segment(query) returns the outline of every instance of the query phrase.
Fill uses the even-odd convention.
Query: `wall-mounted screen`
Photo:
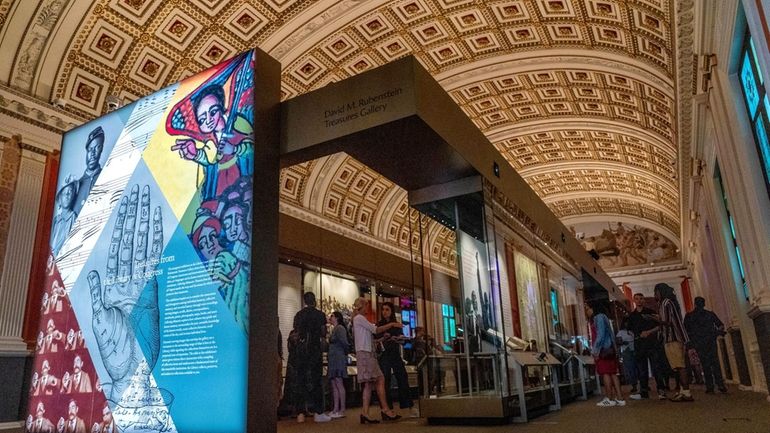
[[[64,135],[41,320],[31,385],[26,430],[38,432],[240,432],[245,430],[247,353],[254,149],[253,121],[254,52],[247,52],[71,131]]]

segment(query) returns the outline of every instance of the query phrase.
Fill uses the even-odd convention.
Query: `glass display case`
[[[526,421],[534,413],[560,409],[562,396],[570,399],[587,395],[596,386],[591,384],[590,362],[581,356],[587,342],[580,273],[556,242],[541,235],[535,223],[526,220],[516,206],[497,192],[491,184],[479,178],[472,182],[467,181],[428,193],[410,193],[410,205],[418,210],[414,230],[419,236],[420,260],[415,261],[415,273],[424,283],[423,296],[416,301],[425,308],[424,323],[432,345],[419,362],[421,416],[437,422],[460,418],[498,418]],[[435,236],[443,236],[454,241],[457,256],[454,267],[439,267],[432,258],[437,252],[429,249]],[[471,403],[474,411],[465,410]]]

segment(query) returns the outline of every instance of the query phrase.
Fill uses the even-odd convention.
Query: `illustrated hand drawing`
[[[134,185],[128,198],[124,196],[121,201],[111,238],[103,281],[98,270],[91,270],[88,275],[93,311],[92,326],[103,363],[112,381],[107,398],[114,402],[120,402],[131,382],[150,383],[149,377],[158,359],[160,347],[158,298],[158,285],[154,270],[159,261],[163,245],[162,215],[160,206],[155,207],[152,218],[152,231],[150,235],[150,212],[151,204],[149,186],[144,186],[139,201],[139,185]],[[137,228],[137,211],[139,219]]]

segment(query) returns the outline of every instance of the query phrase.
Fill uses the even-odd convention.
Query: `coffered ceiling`
[[[0,0],[0,48],[8,61],[0,66],[0,79],[9,86],[47,101],[62,100],[73,113],[87,119],[103,113],[109,96],[127,102],[179,80],[250,47],[258,46],[280,60],[283,69],[282,92],[284,100],[408,55],[415,55],[557,215],[565,220],[595,216],[597,221],[641,220],[679,242],[682,192],[678,175],[686,166],[676,158],[687,145],[689,115],[680,109],[682,88],[692,83],[691,41],[683,37],[692,18],[692,0],[345,0],[339,1],[233,0]],[[282,210],[375,241],[401,255],[407,254],[410,221],[405,191],[346,155],[335,155],[284,170],[281,180]],[[435,227],[436,257],[454,260],[448,235]]]

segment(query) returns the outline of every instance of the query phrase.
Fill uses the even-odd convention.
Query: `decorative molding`
[[[299,28],[291,29],[290,24],[284,28],[280,29],[265,42],[266,47],[271,55],[280,61],[290,61],[294,59],[287,59],[290,53],[297,48],[300,44],[307,43],[311,35],[317,36],[316,34],[320,29],[324,29],[331,23],[341,18],[357,7],[369,3],[375,3],[370,0],[347,0],[336,3],[333,7],[324,7],[323,12],[301,25]],[[299,21],[304,16],[300,16],[295,20]]]
[[[756,302],[760,300],[753,301],[752,306],[747,312],[748,317],[753,319],[762,314],[770,313],[770,299],[763,299],[761,304]]]
[[[42,55],[53,33],[53,29],[59,19],[61,13],[71,0],[43,0],[36,11],[34,17],[30,22],[16,56],[14,68],[10,82],[12,86],[24,90],[29,91],[33,88],[35,75]]]
[[[39,99],[12,88],[0,84],[0,111],[11,116],[52,132],[62,133],[89,120],[88,118],[82,117],[74,114],[64,108],[59,108],[48,102]]]
[[[688,269],[681,263],[676,263],[674,264],[659,266],[650,266],[642,268],[618,271],[608,272],[607,273],[612,279],[623,277],[658,273],[662,272],[677,271],[685,271]]]
[[[691,170],[690,161],[693,121],[693,87],[695,19],[695,0],[676,0],[676,8],[675,12],[676,22],[676,44],[675,57],[677,78],[678,138],[677,142],[678,146],[680,205],[682,216],[689,200],[689,185],[687,184]],[[679,237],[684,238],[690,223],[687,218],[682,218]]]
[[[534,52],[528,57],[522,59],[522,54],[514,54],[486,59],[481,62],[484,66],[480,66],[475,62],[438,75],[434,77],[449,91],[488,77],[505,75],[517,73],[564,68],[569,69],[585,69],[608,73],[622,73],[626,76],[641,80],[647,84],[656,87],[672,98],[675,94],[673,84],[670,79],[645,69],[646,65],[632,63],[636,60],[610,54],[605,58],[575,55],[575,50],[552,50],[553,54],[546,51]]]

